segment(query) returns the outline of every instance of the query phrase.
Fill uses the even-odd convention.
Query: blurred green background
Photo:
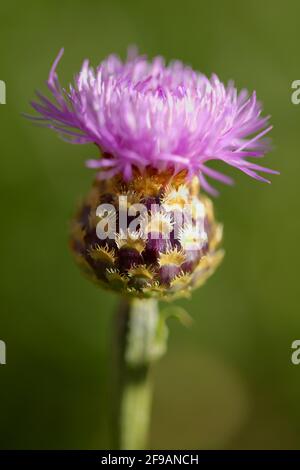
[[[234,188],[221,187],[221,197],[215,200],[217,216],[225,225],[225,261],[212,279],[190,299],[180,302],[194,318],[194,325],[187,329],[172,320],[168,355],[157,365],[151,444],[152,448],[275,448],[300,448],[300,368],[291,363],[291,342],[300,338],[299,292],[299,153],[300,107],[291,104],[291,81],[300,78],[299,45],[299,23],[300,5],[297,0],[205,1],[153,0],[149,2],[127,0],[26,2],[26,9],[16,0],[1,3],[0,56],[0,77],[7,85],[7,104],[0,107],[1,133],[0,185],[1,197],[1,293],[0,338],[7,343],[7,366],[0,366],[0,448],[40,449],[59,448],[86,449],[108,447],[108,412],[111,396],[108,377],[112,364],[109,351],[113,313],[117,300],[113,295],[100,291],[81,277],[67,249],[68,223],[78,199],[86,193],[92,180],[92,172],[84,168],[84,159],[95,155],[92,147],[67,145],[48,130],[36,128],[19,114],[28,110],[36,88],[44,90],[49,68],[59,49],[65,46],[65,55],[59,66],[61,82],[67,84],[87,56],[95,65],[112,51],[125,56],[127,45],[136,43],[142,53],[164,55],[167,59],[178,58],[209,75],[215,71],[225,82],[233,77],[238,88],[256,89],[267,113],[272,114],[274,150],[265,161],[266,165],[281,171],[281,176],[272,178],[272,186],[264,185],[228,169],[237,182]]]

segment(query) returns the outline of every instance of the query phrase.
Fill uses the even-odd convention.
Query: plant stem
[[[167,331],[163,317],[159,313],[157,301],[151,299],[143,300],[135,299],[130,301],[122,299],[121,305],[117,314],[117,344],[119,353],[117,366],[118,378],[117,384],[118,390],[116,415],[114,421],[116,448],[122,450],[143,449],[147,447],[151,411],[152,393],[152,376],[151,371],[153,362],[159,358],[165,351],[166,347]]]

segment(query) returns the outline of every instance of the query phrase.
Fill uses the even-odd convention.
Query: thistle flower
[[[183,170],[187,172],[187,179],[197,175],[203,189],[213,194],[217,193],[207,181],[208,177],[230,184],[232,179],[208,167],[207,163],[212,160],[220,160],[261,181],[269,181],[257,173],[277,173],[269,169],[247,160],[251,157],[261,158],[268,149],[268,143],[263,137],[273,128],[268,124],[269,116],[261,117],[262,109],[255,92],[250,96],[245,89],[238,93],[232,81],[226,87],[214,73],[210,79],[177,61],[166,65],[162,57],[155,57],[151,63],[143,56],[137,56],[133,50],[129,50],[128,59],[124,64],[116,55],[111,55],[94,70],[85,59],[79,74],[75,76],[74,84],[65,89],[60,86],[56,70],[59,61],[64,53],[62,49],[51,68],[47,84],[55,102],[50,101],[38,92],[40,103],[33,102],[32,106],[41,116],[40,120],[46,126],[55,130],[72,143],[95,143],[99,148],[101,157],[87,161],[87,166],[99,170],[98,178],[105,179],[121,173],[125,181],[132,180],[135,168],[142,174],[149,167],[160,172],[168,169],[175,174]]]
[[[151,62],[131,50],[125,64],[117,56],[111,55],[94,70],[86,59],[72,86],[65,90],[60,86],[56,69],[63,53],[62,49],[51,68],[47,84],[54,100],[50,101],[38,92],[40,103],[33,102],[32,106],[42,116],[35,118],[44,125],[53,129],[73,144],[94,143],[100,151],[98,157],[87,161],[87,166],[97,170],[96,180],[90,193],[74,218],[71,239],[71,247],[77,262],[90,279],[100,285],[133,297],[171,298],[189,293],[191,289],[201,284],[214,270],[222,258],[222,251],[217,249],[223,235],[221,226],[215,222],[212,204],[206,196],[198,194],[200,186],[209,193],[216,194],[207,177],[229,184],[233,180],[206,165],[211,160],[220,160],[261,181],[268,181],[258,173],[277,173],[248,160],[249,157],[262,157],[268,148],[268,142],[263,138],[270,130],[269,117],[261,117],[261,107],[254,92],[250,97],[245,89],[238,93],[231,81],[226,88],[214,74],[210,79],[177,61],[167,64],[158,56]],[[134,217],[130,216],[123,226],[120,219],[136,204],[145,206],[145,212],[135,229],[131,227]],[[186,205],[192,209],[189,222],[182,222]],[[97,229],[101,223],[111,228],[100,237]],[[110,209],[103,214],[97,210],[104,204],[110,204]]]

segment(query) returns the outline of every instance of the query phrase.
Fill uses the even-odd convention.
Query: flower
[[[210,160],[220,160],[240,170],[255,179],[270,182],[258,173],[278,173],[248,160],[251,156],[261,158],[269,148],[267,140],[263,137],[273,128],[268,123],[269,117],[261,117],[261,104],[257,101],[255,92],[250,95],[245,89],[238,93],[232,81],[226,87],[214,73],[210,79],[178,61],[166,65],[162,57],[153,58],[152,62],[130,50],[127,61],[123,63],[116,55],[111,55],[94,70],[86,59],[74,81],[67,90],[60,86],[56,70],[63,53],[62,48],[51,69],[47,83],[53,98],[53,103],[38,92],[39,102],[33,102],[32,106],[42,116],[33,118],[58,132],[73,144],[95,143],[100,149],[100,157],[88,161],[86,166],[99,170],[98,179],[106,179],[122,173],[124,181],[130,181],[137,170],[141,175],[149,168],[176,174],[185,170],[188,179],[197,176],[204,190],[215,195],[217,191],[207,182],[207,177],[229,184],[233,180],[206,165]]]
[[[94,70],[86,59],[72,86],[67,89],[61,88],[56,70],[63,53],[62,49],[52,66],[47,83],[54,101],[37,92],[39,102],[33,102],[32,106],[41,116],[31,118],[56,131],[68,141],[79,144],[94,143],[100,151],[99,157],[87,161],[87,166],[97,170],[97,176],[91,190],[73,219],[70,246],[76,261],[87,277],[99,285],[130,297],[168,299],[189,294],[191,290],[201,285],[214,271],[222,259],[224,253],[219,247],[222,237],[222,226],[216,222],[211,200],[199,193],[200,187],[210,193],[217,194],[206,177],[230,184],[231,178],[207,166],[211,160],[220,160],[258,180],[269,182],[258,173],[278,173],[252,162],[249,158],[263,156],[269,148],[265,135],[270,131],[269,117],[261,117],[262,108],[254,93],[250,96],[245,89],[238,93],[232,81],[226,87],[214,74],[210,79],[177,61],[166,65],[161,57],[154,58],[151,63],[131,49],[124,64],[116,55],[111,55]]]

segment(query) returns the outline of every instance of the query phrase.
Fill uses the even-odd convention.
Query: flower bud
[[[133,297],[146,298],[152,297],[165,300],[188,295],[191,290],[202,284],[213,272],[222,259],[223,253],[218,247],[222,238],[222,227],[214,219],[212,202],[205,196],[199,193],[197,180],[187,181],[185,172],[179,173],[175,176],[168,173],[149,170],[142,175],[138,174],[127,183],[120,175],[106,181],[96,180],[89,194],[77,212],[73,221],[70,245],[76,261],[86,276],[97,284],[122,294]]]

